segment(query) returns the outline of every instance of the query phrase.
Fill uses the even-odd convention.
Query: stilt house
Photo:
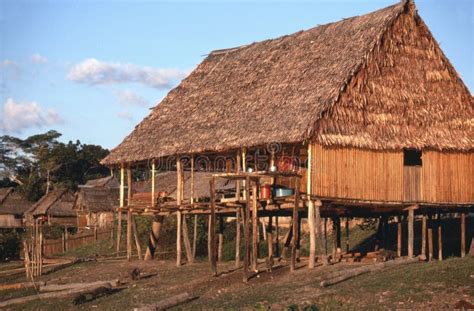
[[[31,207],[31,203],[21,196],[12,186],[8,188],[0,188],[0,228],[19,228],[23,227],[23,216],[26,211]]]

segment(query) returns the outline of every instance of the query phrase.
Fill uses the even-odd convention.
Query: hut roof
[[[31,203],[18,193],[12,186],[8,188],[0,188],[0,214],[5,214],[22,215],[31,207]]]
[[[101,187],[114,188],[118,188],[120,185],[116,178],[113,176],[109,176],[101,178],[100,178],[87,181],[85,185],[81,185],[78,187],[83,188],[94,188]]]
[[[113,210],[114,203],[117,203],[119,198],[119,183],[116,178],[112,176],[92,180],[90,180],[84,185],[79,186],[79,190],[77,194],[77,199],[74,206],[75,210],[95,212],[108,212]]]
[[[211,52],[197,68],[162,100],[140,124],[101,162],[110,165],[126,162],[134,162],[171,155],[230,150],[236,148],[263,145],[273,142],[294,143],[312,139],[324,145],[339,145],[378,149],[422,148],[466,150],[474,150],[473,133],[473,104],[471,95],[419,16],[412,1],[407,0],[375,12],[342,20],[285,36],[230,49]],[[373,55],[383,52],[416,53],[418,58],[428,59],[427,63],[417,63],[416,58],[405,57],[413,63],[402,67],[410,79],[405,82],[395,75],[387,77],[392,83],[377,90],[371,90],[349,98],[348,103],[353,110],[346,110],[354,119],[363,120],[354,127],[343,112],[338,114],[333,111],[345,94],[351,94],[348,86],[365,90],[368,75],[363,75],[371,62],[384,75],[383,67],[396,67],[391,56],[381,60]],[[395,37],[390,35],[401,16],[409,17],[403,27],[412,27],[419,39],[419,47],[403,49],[405,37],[411,36],[408,31],[399,31]],[[387,37],[398,42],[390,51],[385,50]],[[415,95],[430,107],[420,111]],[[370,115],[372,108],[379,109],[376,116]],[[377,126],[368,126],[374,119]]]
[[[73,209],[75,198],[74,194],[70,190],[64,189],[55,189],[46,194],[27,211],[27,215],[35,217],[48,215],[54,217],[73,217],[77,216],[75,211]]]

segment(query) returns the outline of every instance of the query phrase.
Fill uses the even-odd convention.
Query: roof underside
[[[372,13],[321,26],[280,38],[255,43],[238,48],[213,52],[177,87],[170,92],[119,146],[115,148],[102,163],[111,165],[126,162],[134,162],[171,155],[227,150],[241,147],[262,145],[273,142],[286,143],[302,142],[321,132],[318,122],[339,99],[351,80],[366,64],[369,55],[380,42],[382,37],[400,15],[409,11],[411,3],[400,3]],[[364,146],[347,138],[340,144],[377,149],[384,149],[383,145],[372,143],[368,137]],[[338,145],[338,140],[328,139],[332,133],[325,132],[325,138],[317,142]],[[419,147],[402,140],[399,145],[385,148]],[[450,148],[466,149],[466,145],[450,144]],[[469,96],[470,115],[472,120],[472,102],[469,92],[463,87]],[[440,148],[426,144],[422,147]],[[472,140],[468,149],[472,150]],[[458,96],[458,100],[463,100],[462,96]]]

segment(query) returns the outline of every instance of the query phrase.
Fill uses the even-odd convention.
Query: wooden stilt
[[[120,207],[118,213],[117,237],[116,248],[117,257],[118,255],[119,257],[121,239],[122,231],[122,212],[121,210],[124,206],[124,167],[122,166],[120,170],[120,201],[119,205]]]
[[[401,257],[402,253],[402,221],[401,217],[403,216],[398,216],[397,219],[397,257]]]
[[[252,185],[252,224],[253,228],[252,232],[253,234],[252,245],[253,249],[252,254],[253,261],[252,262],[252,270],[256,272],[258,271],[258,220],[257,189],[258,185],[256,181]]]
[[[293,229],[292,227],[293,234],[291,254],[290,271],[295,271],[296,267],[297,245],[298,234],[299,228],[299,216],[298,212],[299,206],[299,178],[294,178],[295,184],[296,185],[295,190],[295,194],[293,210]]]
[[[465,221],[466,213],[461,213],[460,216],[460,223],[461,235],[460,240],[461,238],[460,244],[461,252],[461,257],[465,257],[466,253],[466,246]]]
[[[132,217],[132,227],[134,238],[136,248],[139,261],[140,260],[142,260],[142,254],[141,247],[137,230],[136,226],[135,217]]]
[[[272,225],[272,216],[269,216],[268,219],[267,238],[267,244],[268,254],[268,258],[273,258],[273,244]]]
[[[223,259],[223,251],[224,233],[224,219],[222,215],[220,218],[219,216],[219,225],[218,244],[218,260],[220,263]]]
[[[321,229],[322,227],[320,211],[321,205],[322,207],[322,201],[318,200],[314,202],[315,208],[315,224],[316,234],[319,241],[320,247],[321,252],[319,256],[324,266],[328,264],[327,257],[327,251],[325,235]]]
[[[162,224],[163,224],[164,218],[163,216],[155,216],[155,217],[152,224],[152,230],[151,230],[149,239],[146,252],[145,255],[145,260],[151,260],[155,257],[154,256],[156,250]]]
[[[155,166],[155,162],[156,161],[152,160],[151,175],[151,188],[152,186],[151,193],[151,207],[154,208],[156,204],[155,193],[155,177],[156,173]]]
[[[309,260],[308,267],[309,269],[313,269],[315,265],[316,253],[316,243],[315,226],[314,203],[311,199],[308,202],[308,217],[309,237],[310,241]]]
[[[194,219],[193,234],[193,242],[192,251],[193,263],[196,257],[197,238],[198,220],[198,214],[194,215]]]
[[[130,261],[132,256],[132,215],[131,208],[132,186],[132,171],[130,167],[130,165],[127,169],[127,187],[128,185],[127,193],[128,191],[127,200],[127,207],[128,205],[127,212],[127,260]]]
[[[207,237],[208,255],[208,261],[211,262],[212,253],[211,246],[211,215],[209,215],[208,218],[208,233]]]
[[[275,256],[278,257],[280,256],[280,250],[279,233],[279,217],[277,214],[275,217]]]
[[[345,222],[345,227],[346,243],[346,253],[349,253],[350,249],[349,234],[349,219],[350,218],[346,217]]]
[[[438,214],[437,218],[438,230],[438,260],[442,261],[443,259],[443,246],[442,231],[442,227],[441,214]]]
[[[301,236],[302,218],[300,217],[298,217],[298,223],[297,232],[296,249],[296,261],[299,262],[300,262],[300,258],[301,242]]]
[[[240,200],[241,186],[241,180],[237,179],[235,182],[235,196],[236,200]],[[236,155],[236,173],[239,173],[241,169],[241,158],[239,150]]]
[[[249,223],[251,204],[249,196],[247,194],[246,199],[246,203],[245,214],[244,212],[245,217],[243,217],[244,229],[244,260],[243,277],[244,283],[248,281],[249,262],[250,254],[250,230]],[[246,177],[245,185],[245,189],[244,193],[249,193],[250,183],[250,178]]]
[[[236,235],[235,262],[235,267],[239,267],[240,265],[240,248],[241,234],[240,215],[240,211],[238,207],[236,214]]]
[[[176,214],[177,220],[176,243],[176,263],[177,267],[180,267],[182,263],[182,250],[181,246],[182,242],[181,243],[182,231],[182,213],[179,209],[182,203],[182,185],[183,187],[182,179],[183,175],[182,174],[182,163],[180,157],[178,157],[176,163],[177,184],[176,197],[177,204],[178,210]]]
[[[211,269],[214,276],[217,276],[217,265],[216,258],[217,256],[216,251],[215,230],[215,197],[215,178],[213,177],[210,181],[210,186],[211,214],[211,227],[210,231],[211,235],[210,237],[211,243]]]
[[[408,257],[411,258],[414,256],[413,249],[414,251],[414,210],[413,208],[409,208],[408,213]]]
[[[434,254],[433,247],[433,224],[432,217],[431,213],[428,217],[428,260],[431,261],[433,260],[433,252]]]
[[[426,215],[422,215],[422,235],[421,240],[422,238],[421,249],[421,258],[424,260],[426,260],[426,242],[427,224],[427,220]]]
[[[194,260],[191,245],[190,241],[189,236],[186,218],[186,215],[183,215],[182,218],[182,229],[183,239],[185,247],[187,262],[191,264],[194,263]]]
[[[324,218],[324,234],[323,238],[324,246],[324,252],[325,256],[328,256],[328,234],[327,227],[328,217]]]

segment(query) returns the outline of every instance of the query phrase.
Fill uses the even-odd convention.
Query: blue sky
[[[397,1],[361,1],[357,0],[313,1],[182,1],[168,2],[146,1],[40,1],[0,0],[0,133],[22,137],[52,129],[63,133],[63,141],[80,139],[83,143],[99,144],[109,148],[116,146],[148,113],[150,108],[157,103],[212,50],[231,47],[265,39],[276,37],[355,15],[360,15],[392,4]],[[420,0],[415,1],[420,14],[471,91],[474,85],[474,19],[474,0]]]

